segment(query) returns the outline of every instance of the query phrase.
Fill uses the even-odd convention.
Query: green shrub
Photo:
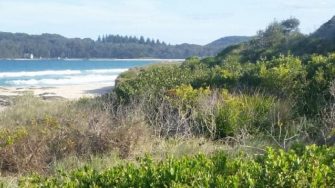
[[[258,160],[262,165],[262,180],[264,185],[272,185],[275,187],[331,187],[335,186],[335,170],[334,166],[335,148],[317,147],[313,145],[311,146],[307,146],[303,152],[297,152],[292,150],[288,152],[284,152],[283,150],[276,151],[272,149],[268,149],[267,154],[262,158]]]
[[[207,74],[206,69],[203,68],[203,66],[196,66],[201,64],[197,60],[191,59],[185,62],[182,66],[175,64],[158,65],[147,67],[149,68],[144,69],[131,78],[120,82],[117,84],[114,90],[121,100],[129,101],[130,98],[150,93],[156,93],[163,90],[168,90],[183,84],[189,84],[201,77]]]
[[[240,128],[246,128],[248,131],[253,132],[264,129],[269,123],[270,112],[275,105],[275,100],[271,97],[267,97],[259,95],[232,95],[225,92],[223,105],[219,108],[218,113],[216,118],[217,134],[217,138],[223,138],[227,136],[234,136]]]
[[[11,145],[15,143],[17,141],[27,136],[27,130],[23,127],[18,127],[13,130],[6,128],[0,130],[0,149],[9,145]]]
[[[332,99],[331,93],[329,92],[330,84],[334,81],[335,77],[335,54],[331,54],[327,56],[316,55],[312,56],[306,66],[307,74],[307,79],[308,83],[304,93],[302,99],[299,104],[300,111],[308,115],[317,115]]]
[[[195,89],[190,85],[180,85],[173,89],[171,89],[166,92],[166,96],[167,100],[171,102],[175,107],[180,108],[185,111],[186,110],[191,109],[198,108],[200,107],[196,105],[200,97],[207,96],[211,93],[211,92],[209,88],[203,88]]]
[[[300,96],[305,86],[306,74],[305,68],[304,68],[300,59],[289,55],[290,56],[280,56],[270,61],[263,61],[259,62],[260,69],[259,72],[259,76],[261,80],[261,87],[264,87],[266,91],[270,91],[278,96],[293,97]]]
[[[316,187],[331,187],[335,186],[335,168],[334,166],[335,148],[308,146],[299,154],[292,150],[286,152],[282,150],[276,150],[269,148],[264,155],[259,156],[255,158],[248,157],[242,154],[238,157],[230,158],[223,152],[216,153],[212,156],[198,155],[190,157],[184,157],[177,159],[172,157],[159,162],[155,162],[149,157],[141,159],[138,165],[131,163],[114,167],[104,171],[99,172],[88,167],[70,172],[61,172],[57,175],[52,177],[42,177],[35,175],[21,179],[20,184],[21,187]]]
[[[136,95],[140,95],[146,92],[156,92],[164,88],[170,88],[179,85],[178,83],[182,82],[182,76],[178,65],[169,65],[167,66],[153,66],[146,69],[140,72],[136,77],[132,79],[126,80],[117,84],[115,88],[115,91],[121,99],[128,100],[132,97]]]

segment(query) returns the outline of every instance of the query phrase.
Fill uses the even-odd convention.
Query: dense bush
[[[295,102],[295,106],[297,113],[303,116],[313,117],[319,114],[326,106],[333,99],[329,92],[330,84],[335,78],[334,58],[334,54],[329,54],[328,56],[314,55],[307,59],[303,59],[289,55],[285,56],[281,55],[270,60],[262,59],[255,64],[241,63],[237,60],[234,61],[230,58],[222,60],[219,66],[212,68],[209,75],[203,83],[207,83],[208,85],[243,92],[248,92],[251,90],[260,90],[266,94],[275,96],[284,99],[288,99]]]
[[[118,166],[102,172],[98,172],[89,167],[69,173],[60,172],[57,176],[44,178],[36,175],[21,180],[20,186],[25,187],[331,187],[335,186],[335,169],[334,164],[335,148],[330,148],[311,146],[307,147],[288,151],[268,149],[265,154],[255,158],[251,158],[244,155],[237,157],[231,158],[221,152],[209,157],[202,155],[198,155],[191,157],[183,157],[179,159],[171,158],[158,162],[154,162],[149,156],[139,161],[139,165],[131,163],[124,165]]]
[[[17,98],[12,106],[0,114],[0,174],[7,175],[31,172],[45,173],[49,173],[51,169],[50,166],[59,161],[64,159],[69,156],[74,156],[84,159],[93,156],[106,154],[112,151],[118,153],[121,158],[127,158],[134,150],[135,145],[143,138],[150,137],[149,129],[139,120],[142,117],[128,117],[131,112],[126,110],[118,111],[118,113],[112,114],[108,111],[102,110],[99,99],[83,99],[76,102],[56,101],[48,101],[46,102],[29,95]]]
[[[305,86],[306,71],[302,64],[301,60],[296,57],[290,56],[280,56],[269,61],[263,61],[259,62],[260,69],[259,72],[259,77],[261,81],[261,87],[263,87],[270,92],[274,93],[276,95],[280,96],[293,97],[300,96]]]
[[[307,86],[304,92],[304,96],[303,97],[304,101],[302,101],[300,105],[303,109],[306,114],[316,114],[320,112],[328,103],[332,101],[332,97],[330,94],[329,89],[331,84],[335,78],[335,54],[330,54],[327,56],[313,55],[307,63],[306,67],[307,75]]]
[[[274,98],[257,95],[248,96],[246,95],[236,95],[224,94],[224,100],[223,105],[219,107],[216,119],[217,134],[217,138],[223,138],[227,136],[234,136],[239,129],[243,128],[251,132],[255,132],[266,129],[272,122],[270,122],[270,114],[275,105],[275,100]]]
[[[198,108],[197,103],[199,99],[200,98],[209,95],[211,92],[209,88],[203,88],[195,89],[190,85],[180,85],[175,88],[171,89],[166,92],[166,96],[168,100],[169,101],[176,107],[181,107],[181,109],[186,110],[190,110],[193,108]]]
[[[115,92],[121,99],[142,98],[149,102],[145,102],[146,116],[150,118],[150,124],[157,124],[157,119],[165,120],[163,124],[170,122],[170,127],[178,122],[183,121],[181,127],[191,129],[202,129],[201,134],[205,133],[204,129],[211,127],[211,137],[222,138],[235,135],[241,127],[247,128],[249,132],[257,132],[272,125],[279,125],[278,120],[270,116],[275,116],[273,110],[279,106],[276,100],[280,100],[282,104],[292,103],[283,108],[289,109],[290,119],[298,119],[302,117],[315,118],[332,100],[329,90],[330,83],[335,77],[333,65],[333,55],[325,56],[312,56],[308,62],[304,62],[299,58],[291,55],[285,56],[281,55],[270,60],[264,59],[255,64],[245,63],[240,63],[238,59],[232,57],[224,59],[216,65],[207,65],[208,61],[214,61],[219,59],[206,59],[202,61],[196,58],[190,58],[181,65],[170,65],[149,67],[130,77],[119,83],[116,87]],[[228,90],[226,98],[221,94],[216,96],[217,100],[215,105],[210,102],[204,102],[204,98],[211,96],[218,90]],[[204,111],[202,105],[209,106],[212,112]],[[285,120],[280,124],[291,124]],[[160,122],[160,127],[165,127]],[[261,92],[263,96],[256,94]],[[236,93],[234,98],[232,93]],[[215,123],[212,122],[215,117]]]
[[[103,153],[111,150],[111,148],[115,146],[108,137],[112,135],[109,129],[105,128],[102,134],[92,130],[81,130],[75,126],[70,124],[64,126],[60,124],[56,118],[48,116],[42,119],[35,119],[25,125],[13,130],[3,130],[0,137],[0,143],[2,143],[0,147],[0,171],[6,173],[19,173],[35,171],[36,172],[46,172],[49,164],[56,160],[60,160],[69,155],[79,155],[83,157],[91,154]]]
[[[163,90],[167,90],[183,84],[188,84],[192,81],[201,76],[205,73],[203,69],[199,68],[196,65],[195,68],[192,64],[186,67],[180,68],[180,65],[174,64],[170,64],[166,65],[156,65],[148,68],[138,73],[138,74],[135,78],[122,81],[122,76],[120,79],[121,81],[115,86],[115,91],[121,100],[129,101],[130,98],[142,95],[143,94],[151,93],[153,94]]]

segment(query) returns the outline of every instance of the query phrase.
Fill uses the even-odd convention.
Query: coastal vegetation
[[[333,159],[335,148],[330,148],[310,146],[305,149],[296,151],[292,150],[286,152],[282,150],[277,151],[269,149],[256,159],[241,155],[234,158],[227,157],[226,153],[217,153],[209,157],[202,155],[197,155],[190,157],[183,157],[179,159],[169,158],[156,164],[151,157],[146,157],[140,160],[138,165],[131,164],[120,165],[110,169],[100,172],[88,167],[69,173],[60,174],[60,176],[43,179],[37,176],[22,181],[22,186],[30,186],[38,185],[42,187],[332,187],[335,185]]]
[[[330,20],[323,28],[315,33],[307,36],[300,33],[298,19],[291,18],[280,22],[274,22],[248,42],[227,48],[216,56],[207,58],[189,57],[181,64],[162,64],[134,69],[120,75],[113,91],[106,95],[92,99],[81,99],[77,101],[43,101],[30,95],[17,97],[9,108],[0,115],[0,170],[2,177],[2,186],[40,187],[334,187],[335,177],[335,127],[334,123],[335,71],[335,54],[324,38],[318,38],[317,32],[332,32],[335,19]],[[302,45],[302,41],[319,41],[318,43],[310,42],[308,46]]]

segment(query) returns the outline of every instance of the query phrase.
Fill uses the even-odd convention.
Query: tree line
[[[0,32],[0,58],[29,58],[31,53],[36,58],[184,58],[195,55],[202,57],[214,55],[227,46],[227,43],[216,45],[209,45],[205,46],[190,44],[171,45],[156,39],[157,40],[143,37],[112,35],[107,35],[99,36],[97,40],[86,38],[82,39],[78,38],[67,38],[60,35],[54,34],[30,35],[22,33],[12,33]],[[227,42],[236,44],[235,43],[239,42],[238,38]]]

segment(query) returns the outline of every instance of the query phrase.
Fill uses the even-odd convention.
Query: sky
[[[259,30],[264,28],[270,23],[276,20],[278,21],[292,17],[298,18],[301,22],[301,31],[307,34],[313,32],[322,24],[332,18],[335,14],[335,0],[0,0],[0,31],[9,32],[17,32],[33,34],[50,33],[60,34],[69,37],[91,38],[96,40],[99,35],[108,34],[114,34],[138,36],[143,36],[161,40],[173,44],[189,43],[198,44],[206,44],[212,41],[225,36],[240,35],[252,36]]]

